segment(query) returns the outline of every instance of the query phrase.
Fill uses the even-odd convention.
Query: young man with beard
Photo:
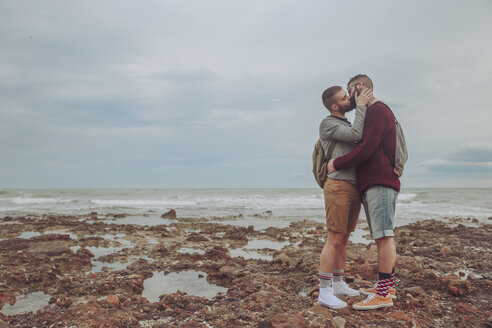
[[[336,309],[346,307],[347,303],[336,296],[355,296],[360,295],[358,291],[350,288],[343,280],[346,245],[350,235],[355,229],[359,214],[361,201],[356,185],[355,168],[333,172],[329,174],[324,185],[324,194],[328,237],[320,256],[319,281],[320,286],[318,302],[325,306]],[[350,152],[362,138],[364,121],[366,110],[366,105],[372,97],[372,92],[364,89],[355,99],[357,107],[353,127],[344,114],[354,109],[351,105],[350,99],[341,86],[334,86],[325,90],[322,95],[322,100],[325,107],[330,111],[330,115],[323,119],[319,129],[320,139],[326,158],[331,158],[328,153],[331,145],[333,150],[330,156],[334,158]]]
[[[394,305],[392,299],[397,297],[394,281],[396,254],[396,248],[393,236],[394,218],[396,201],[400,187],[399,177],[394,173],[390,158],[394,158],[396,142],[396,129],[395,118],[390,108],[385,104],[373,98],[368,104],[364,125],[363,140],[354,150],[343,156],[330,160],[328,164],[328,172],[334,173],[338,170],[345,170],[356,167],[358,189],[361,195],[371,235],[375,240],[377,246],[379,277],[375,287],[367,289],[363,288],[359,291],[369,296],[364,301],[354,304],[354,308],[360,310],[375,309]],[[373,89],[372,80],[366,75],[357,75],[348,82],[348,90],[351,97],[365,88]]]

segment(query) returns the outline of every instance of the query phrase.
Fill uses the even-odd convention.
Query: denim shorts
[[[394,236],[394,225],[395,209],[398,192],[391,188],[382,186],[375,186],[368,189],[364,194],[362,200],[365,212],[371,235],[373,239],[379,239],[385,237],[390,237]]]

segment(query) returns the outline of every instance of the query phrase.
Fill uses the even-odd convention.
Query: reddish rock
[[[309,326],[308,322],[300,315],[298,314],[287,314],[283,313],[285,314],[278,314],[273,317],[270,321],[270,326],[273,328],[304,328]]]
[[[401,311],[393,311],[395,312],[391,312],[388,316],[389,318],[401,321],[412,321],[412,320],[408,315]]]
[[[468,281],[459,280],[455,280],[450,282],[449,291],[455,296],[463,296],[469,294],[471,291],[471,283]]]
[[[451,254],[452,252],[451,248],[447,246],[443,246],[440,251],[440,254],[445,256]]]
[[[0,294],[0,308],[2,308],[4,304],[8,304],[13,305],[16,303],[16,294],[14,293],[4,293]]]
[[[459,303],[454,306],[454,311],[465,314],[466,313],[476,313],[479,311],[470,305],[465,303]]]
[[[115,306],[119,306],[121,304],[118,297],[116,295],[112,294],[111,294],[106,297],[105,302]]]

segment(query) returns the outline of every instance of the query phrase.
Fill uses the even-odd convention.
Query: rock
[[[286,265],[284,264],[289,264],[290,260],[290,259],[285,253],[281,253],[273,259],[273,262],[276,263],[280,263]]]
[[[115,306],[117,306],[121,304],[118,297],[117,296],[113,294],[110,294],[106,297],[105,302]]]
[[[308,310],[316,314],[320,314],[329,319],[332,319],[332,313],[330,309],[326,307],[319,304],[317,304],[315,305]]]
[[[282,314],[278,314],[273,317],[270,321],[270,326],[273,328],[304,328],[309,326],[308,322],[301,315],[297,314],[288,314],[284,313]]]
[[[408,315],[401,311],[393,311],[395,312],[391,312],[388,316],[389,318],[400,321],[412,321],[412,320]]]
[[[451,282],[449,288],[450,293],[455,296],[463,296],[469,294],[471,291],[471,284],[469,281],[455,280]]]
[[[348,315],[350,312],[350,308],[348,307],[346,307],[338,310],[338,314],[343,315]]]
[[[0,328],[8,328],[9,326],[6,322],[0,319]]]
[[[16,303],[16,294],[14,293],[1,293],[0,296],[0,310],[4,304],[8,304],[13,305]]]
[[[290,263],[292,267],[293,265],[294,267],[293,263],[298,262],[294,265],[297,267],[303,267],[307,268],[316,263],[317,258],[316,258],[314,254],[310,253],[309,253],[302,255],[302,258],[297,261],[293,260],[292,259]]]
[[[151,327],[154,328],[168,328],[170,327],[168,323],[156,323]]]
[[[337,328],[344,328],[346,323],[346,320],[343,318],[339,316],[337,316],[332,319],[332,324]]]
[[[173,209],[171,209],[171,210],[161,215],[161,218],[174,219],[176,219],[177,215],[176,217],[176,211]]]
[[[273,294],[265,290],[261,290],[257,292],[255,296],[255,301],[260,304],[271,304],[274,300]]]
[[[443,246],[440,251],[440,254],[445,256],[451,254],[452,252],[451,248],[447,246]]]
[[[454,311],[461,313],[478,313],[477,309],[476,309],[470,305],[465,303],[459,303],[454,306]]]
[[[90,217],[93,221],[94,220],[98,219],[98,213],[96,212],[92,212],[90,213]]]
[[[51,242],[40,242],[32,244],[27,250],[28,253],[43,254],[50,256],[61,255],[59,254],[65,253],[69,253],[71,252],[70,248],[66,246],[61,242],[53,241],[49,241]]]
[[[415,287],[410,287],[405,289],[405,291],[409,293],[414,296],[425,296],[426,294],[425,290],[420,286],[413,286]]]

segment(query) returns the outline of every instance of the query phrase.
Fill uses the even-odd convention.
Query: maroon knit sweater
[[[388,106],[381,102],[377,101],[367,109],[364,125],[364,129],[362,142],[353,150],[345,155],[337,158],[334,162],[334,166],[337,170],[341,170],[357,166],[356,173],[359,192],[362,194],[368,189],[373,186],[382,186],[389,187],[399,192],[400,190],[400,183],[399,179],[393,172],[393,168],[389,159],[385,152],[394,159],[396,139],[396,128],[395,119],[393,114]]]

